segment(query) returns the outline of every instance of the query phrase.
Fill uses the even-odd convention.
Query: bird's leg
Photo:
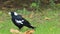
[[[20,25],[19,28],[20,29],[24,26]]]

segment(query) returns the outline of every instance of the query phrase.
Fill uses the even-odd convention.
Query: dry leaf
[[[34,14],[33,10],[32,13],[28,16],[31,18],[32,18]]]
[[[25,34],[33,34],[34,30],[29,30],[25,32],[23,33]]]
[[[19,31],[14,29],[10,29],[10,32],[13,34],[33,34],[34,30],[29,30],[25,32],[19,32]]]
[[[10,32],[13,33],[19,33],[19,31],[14,29],[10,29]]]
[[[50,20],[52,18],[45,17],[45,20]]]

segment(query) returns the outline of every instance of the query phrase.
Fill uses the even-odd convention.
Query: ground
[[[60,34],[60,10],[58,9],[54,10],[56,9],[45,9],[47,10],[43,10],[42,12],[37,12],[33,14],[32,18],[29,17],[29,16],[31,12],[23,13],[22,13],[27,20],[34,26],[37,28],[33,29],[36,31],[32,34]],[[6,13],[2,13],[2,11],[0,11],[0,34],[11,34],[10,29],[13,29],[11,28],[19,30],[18,29],[13,23],[12,23],[10,15],[9,15]],[[28,29],[30,28],[24,27],[20,30],[18,31],[24,32],[31,29]],[[22,12],[16,11],[20,14]],[[27,16],[27,17],[26,18],[26,16]]]

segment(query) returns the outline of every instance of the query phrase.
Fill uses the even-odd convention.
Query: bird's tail
[[[36,28],[32,26],[31,26],[28,27],[34,29]]]

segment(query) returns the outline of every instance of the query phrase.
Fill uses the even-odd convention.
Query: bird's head
[[[19,15],[15,12],[9,12],[10,15],[16,15],[14,16]]]

